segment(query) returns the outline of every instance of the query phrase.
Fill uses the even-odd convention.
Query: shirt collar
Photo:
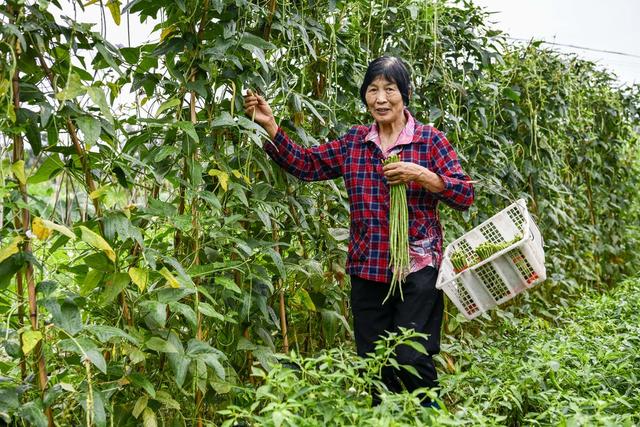
[[[413,140],[415,128],[415,120],[407,108],[405,107],[403,111],[406,119],[406,123],[405,126],[399,135],[396,141],[387,151],[389,151],[395,147],[399,145],[403,145],[412,142]],[[371,141],[375,143],[379,146],[381,146],[378,129],[377,123],[374,121],[371,126],[370,130],[366,136],[364,141]]]

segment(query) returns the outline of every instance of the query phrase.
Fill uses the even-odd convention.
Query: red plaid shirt
[[[264,148],[269,156],[286,171],[304,181],[317,181],[343,177],[348,195],[350,206],[350,239],[346,269],[348,273],[369,280],[390,283],[392,274],[389,268],[389,187],[383,173],[383,154],[376,142],[365,139],[371,130],[371,126],[353,126],[345,135],[336,140],[308,148],[301,147],[293,142],[280,127],[273,141],[265,141]],[[427,241],[436,267],[440,265],[442,257],[442,232],[437,209],[438,202],[442,201],[454,209],[465,210],[472,204],[474,197],[473,187],[460,165],[456,154],[442,132],[431,126],[416,122],[411,143],[402,146],[402,150],[399,154],[401,160],[421,165],[438,174],[444,182],[444,190],[440,193],[432,193],[413,181],[407,185],[407,194],[410,241]]]

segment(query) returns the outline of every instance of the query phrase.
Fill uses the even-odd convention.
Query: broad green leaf
[[[0,263],[11,256],[19,252],[19,245],[24,239],[20,236],[16,236],[7,246],[0,248]]]
[[[130,276],[126,273],[119,272],[117,273],[113,273],[106,281],[104,290],[101,295],[101,304],[104,305],[111,303],[128,285],[130,282]]]
[[[147,406],[148,402],[148,397],[146,394],[142,394],[137,400],[135,404],[133,409],[132,414],[135,418],[138,418],[143,411]]]
[[[165,266],[159,272],[167,281],[168,284],[173,288],[180,288],[180,284],[178,281]]]
[[[171,26],[164,27],[161,32],[160,39],[161,42],[165,40],[167,36],[168,36],[174,32],[177,28],[175,25],[169,25]]]
[[[26,425],[37,427],[46,427],[49,425],[40,399],[28,402],[21,406],[18,412],[18,416],[23,419],[27,421]]]
[[[118,0],[108,0],[106,4],[107,8],[108,8],[115,23],[115,24],[119,26],[121,22],[120,7],[120,1]]]
[[[199,143],[199,138],[194,126],[193,123],[186,121],[181,121],[176,123],[176,126],[185,132],[195,143]]]
[[[160,105],[155,114],[155,117],[159,117],[160,114],[165,111],[169,109],[177,106],[180,105],[180,99],[176,98],[171,98]]]
[[[11,412],[17,410],[20,406],[20,402],[17,387],[13,387],[9,386],[0,388],[0,412]]]
[[[266,252],[270,255],[282,279],[286,279],[286,272],[285,267],[280,254],[277,251],[270,247],[271,248],[266,248]]]
[[[177,353],[178,351],[174,345],[169,342],[158,337],[152,337],[145,343],[145,347],[149,349],[154,350],[158,352],[169,353]]]
[[[124,77],[124,75],[120,69],[113,56],[107,49],[104,44],[100,43],[95,43],[95,47],[108,64],[113,69],[122,77]],[[113,119],[108,119],[111,121]]]
[[[78,96],[82,95],[86,92],[86,88],[84,87],[82,82],[78,74],[72,72],[65,88],[61,91],[56,94],[56,98],[60,101],[64,101],[73,99]]]
[[[36,331],[31,330],[23,333],[22,336],[22,350],[25,355],[29,354],[33,350],[37,344],[43,337],[41,332],[36,330]]]
[[[148,281],[148,270],[141,268],[131,267],[128,272],[132,282],[138,286],[140,292],[143,292],[146,288]]]
[[[142,414],[143,418],[143,427],[157,427],[157,421],[155,412],[150,408],[146,407],[143,412]]]
[[[18,181],[22,184],[26,184],[27,179],[25,173],[24,167],[25,163],[24,160],[18,160],[11,165],[11,169],[14,175]]]
[[[53,154],[45,159],[37,171],[33,174],[27,179],[27,183],[31,184],[35,184],[47,181],[55,177],[64,167],[64,163],[60,161],[57,155]]]
[[[237,125],[236,121],[233,118],[228,112],[224,111],[222,113],[211,122],[211,127],[236,127]]]
[[[222,285],[225,288],[236,293],[241,294],[242,292],[240,288],[237,285],[234,280],[224,276],[218,276],[215,280],[216,284]]]
[[[91,145],[95,144],[98,140],[100,136],[101,132],[101,126],[100,121],[90,116],[77,117],[76,121],[78,125],[84,136],[84,142]]]
[[[306,290],[303,288],[299,288],[296,292],[295,296],[297,297],[305,308],[310,311],[316,311],[316,307],[313,301]]]
[[[105,273],[98,270],[93,269],[89,270],[82,283],[80,290],[80,295],[85,296],[91,293],[96,287],[100,282]]]
[[[208,317],[210,317],[215,318],[219,320],[224,321],[224,316],[215,310],[210,304],[202,302],[201,301],[198,305],[198,311]]]
[[[195,328],[197,325],[197,318],[194,310],[189,306],[185,304],[177,302],[170,302],[169,306],[172,312],[178,313],[184,316],[184,317],[191,326]]]
[[[182,409],[180,403],[173,399],[169,393],[163,390],[159,390],[156,394],[155,400],[163,404],[165,408],[176,410]]]
[[[155,389],[149,380],[144,376],[136,372],[132,372],[127,378],[135,385],[145,390],[152,398],[156,398],[156,393]]]
[[[95,366],[103,373],[106,374],[107,372],[107,365],[105,360],[102,354],[99,350],[95,349],[89,349],[85,350],[85,354],[89,361]]]
[[[52,313],[54,324],[67,332],[71,335],[76,335],[83,327],[81,316],[78,307],[70,300],[68,300],[59,305],[59,311]]]
[[[94,422],[97,427],[106,427],[107,425],[106,420],[106,416],[103,393],[100,391],[94,389],[93,395],[94,399],[94,405],[93,403],[94,411]]]
[[[113,123],[113,117],[109,106],[102,88],[93,86],[87,88],[87,92],[92,100],[99,108],[104,117],[110,122]]]
[[[138,340],[129,334],[118,328],[113,326],[105,325],[92,325],[90,329],[89,329],[91,333],[95,335],[98,340],[102,343],[113,342],[113,338],[120,338],[128,341],[134,345],[139,345]]]
[[[110,260],[115,263],[116,259],[116,255],[114,251],[108,243],[101,236],[84,226],[79,226],[82,234],[82,240],[91,246],[99,250],[103,251]]]

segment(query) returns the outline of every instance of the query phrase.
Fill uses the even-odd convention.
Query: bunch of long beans
[[[396,287],[400,290],[401,299],[403,299],[402,284],[409,272],[410,261],[409,254],[408,221],[408,208],[406,194],[406,184],[396,184],[391,186],[390,194],[389,228],[390,260],[389,265],[393,273],[389,291],[383,302],[383,305],[389,297],[395,293]],[[385,160],[384,165],[400,161],[398,155],[393,155]]]

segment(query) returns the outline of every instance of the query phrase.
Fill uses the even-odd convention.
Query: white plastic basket
[[[545,261],[542,236],[527,209],[525,199],[520,199],[453,242],[445,250],[436,285],[437,289],[442,289],[453,303],[467,319],[472,319],[494,307],[505,302],[524,290],[544,281],[546,277]],[[480,259],[474,249],[486,242],[498,244],[512,243],[485,259]],[[455,250],[463,253],[469,266],[457,273],[450,258]]]

